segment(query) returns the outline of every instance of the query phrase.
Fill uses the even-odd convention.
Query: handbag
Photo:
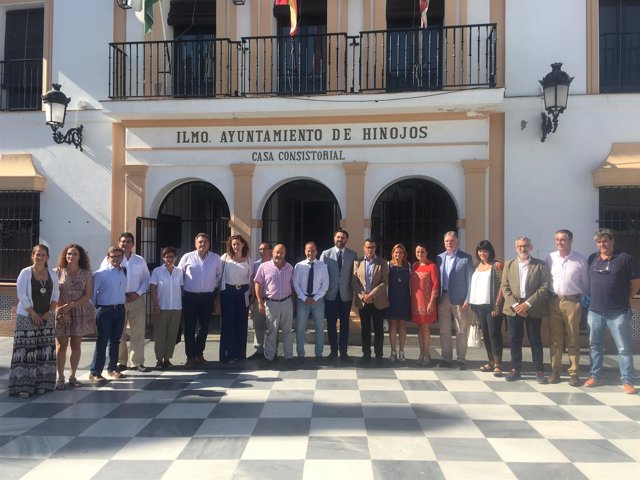
[[[472,324],[469,329],[468,339],[467,340],[467,346],[471,348],[480,348],[482,343],[481,338],[481,330],[480,326],[476,324]]]

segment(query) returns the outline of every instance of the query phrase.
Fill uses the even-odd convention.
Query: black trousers
[[[510,336],[511,362],[511,368],[520,371],[522,367],[522,348],[524,329],[526,328],[532,352],[532,362],[536,371],[539,372],[543,371],[543,349],[541,335],[541,318],[523,317],[517,315],[513,316],[508,316],[508,324]]]
[[[371,327],[373,324],[374,338],[374,351],[377,358],[382,358],[383,354],[384,331],[383,330],[383,318],[384,310],[377,309],[373,304],[366,304],[363,308],[359,309],[359,314],[361,322],[362,344],[362,349],[364,356],[371,356]]]
[[[184,328],[185,352],[188,359],[192,359],[202,355],[206,345],[206,340],[208,335],[209,323],[214,310],[214,303],[216,296],[215,292],[201,293],[197,293],[185,292],[183,298],[183,314]]]

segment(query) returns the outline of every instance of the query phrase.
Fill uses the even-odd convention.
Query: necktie
[[[337,258],[337,263],[340,271],[342,269],[343,263],[343,252],[339,250]]]
[[[311,297],[313,293],[314,273],[314,262],[310,263],[310,268],[308,277],[307,288],[307,297]]]

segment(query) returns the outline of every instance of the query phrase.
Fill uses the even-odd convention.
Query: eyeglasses
[[[610,273],[610,261],[608,260],[598,260],[594,262],[594,271],[601,274],[606,274]]]

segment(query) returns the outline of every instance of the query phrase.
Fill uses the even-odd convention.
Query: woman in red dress
[[[416,248],[416,257],[417,261],[412,265],[411,285],[412,321],[418,325],[418,334],[420,350],[420,356],[417,362],[423,365],[428,365],[431,359],[429,354],[430,334],[429,326],[437,320],[436,313],[437,301],[439,286],[439,277],[438,268],[436,264],[427,258],[428,251],[425,246],[419,244]]]

